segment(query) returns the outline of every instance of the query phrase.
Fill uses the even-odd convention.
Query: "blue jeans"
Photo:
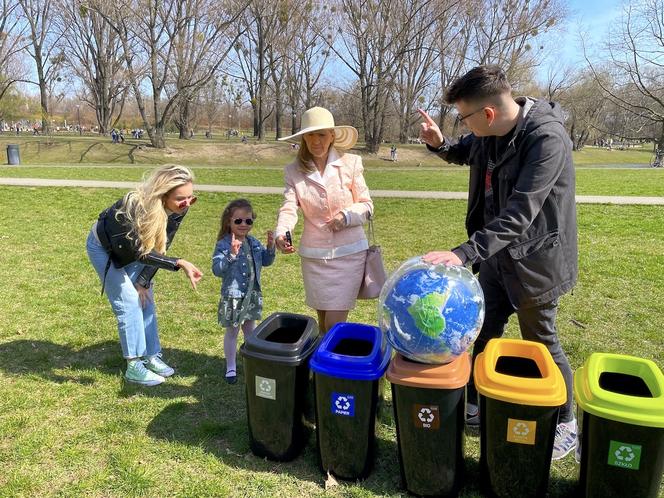
[[[105,292],[117,320],[119,337],[124,358],[133,358],[156,355],[161,351],[157,324],[156,313],[152,289],[150,289],[150,299],[145,308],[141,307],[139,296],[134,284],[135,280],[145,266],[138,262],[134,262],[118,270],[112,263],[109,267],[105,282]],[[102,281],[109,256],[91,231],[88,236],[86,244],[87,253],[91,263]]]

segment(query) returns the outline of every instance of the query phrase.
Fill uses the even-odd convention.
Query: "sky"
[[[567,0],[570,13],[566,31],[561,41],[560,58],[553,61],[553,65],[560,61],[566,64],[583,63],[583,49],[579,37],[580,32],[585,32],[591,45],[596,45],[602,41],[612,23],[619,23],[621,16],[623,2],[619,0]]]

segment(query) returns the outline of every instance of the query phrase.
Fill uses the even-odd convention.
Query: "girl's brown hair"
[[[256,215],[250,202],[245,199],[237,199],[232,201],[226,206],[221,215],[220,225],[220,229],[218,234],[217,241],[221,240],[227,234],[231,233],[230,226],[233,213],[237,209],[244,209],[251,212],[252,219],[256,219]]]

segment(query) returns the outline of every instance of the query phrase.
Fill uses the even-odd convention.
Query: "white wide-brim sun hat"
[[[314,107],[302,113],[301,122],[301,129],[295,134],[285,137],[279,138],[280,141],[299,142],[302,135],[319,130],[330,129],[334,130],[335,136],[334,147],[340,149],[350,149],[355,145],[358,139],[358,132],[356,128],[346,125],[336,126],[333,115],[327,109],[320,107]]]

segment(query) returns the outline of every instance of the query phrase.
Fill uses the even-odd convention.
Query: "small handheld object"
[[[285,232],[285,237],[286,241],[289,246],[292,246],[292,238],[290,230]]]

